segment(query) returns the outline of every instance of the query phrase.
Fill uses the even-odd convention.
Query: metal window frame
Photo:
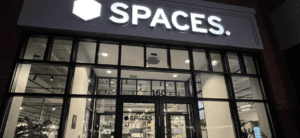
[[[14,62],[13,70],[10,75],[10,82],[7,86],[7,92],[5,93],[3,102],[1,106],[2,113],[1,116],[0,136],[3,136],[13,96],[14,97],[22,96],[39,97],[51,97],[62,98],[63,102],[58,137],[63,138],[64,137],[66,120],[68,119],[68,115],[71,98],[112,98],[116,99],[115,122],[120,122],[122,122],[123,108],[123,104],[122,102],[124,98],[131,99],[134,101],[135,98],[148,99],[156,99],[160,101],[159,104],[162,108],[155,106],[163,112],[163,103],[165,102],[192,103],[193,107],[192,107],[194,119],[196,138],[201,138],[201,131],[199,114],[198,101],[224,101],[229,103],[231,115],[233,121],[236,138],[240,137],[241,130],[236,102],[255,102],[264,103],[271,131],[273,136],[276,137],[275,132],[274,120],[271,119],[271,113],[275,112],[269,108],[271,104],[270,98],[267,88],[260,84],[262,83],[267,84],[264,78],[265,74],[261,68],[263,64],[257,59],[262,57],[257,50],[250,50],[240,49],[227,51],[223,49],[218,49],[204,48],[202,47],[196,48],[192,46],[186,46],[182,49],[182,45],[164,45],[163,48],[167,50],[167,64],[169,68],[152,68],[146,67],[146,51],[147,47],[161,46],[161,44],[132,41],[127,41],[116,39],[88,38],[97,41],[95,55],[95,61],[93,64],[83,63],[76,63],[78,47],[79,42],[86,38],[82,37],[65,35],[58,35],[50,33],[22,32],[18,50]],[[166,97],[121,95],[121,69],[148,70],[154,70],[160,72],[174,72],[187,73],[191,74],[192,83],[193,97]],[[31,64],[33,63],[55,65],[60,65],[69,66],[68,75],[64,94],[15,93],[10,92],[10,90],[18,65],[23,64]],[[118,70],[117,75],[117,86],[116,95],[75,95],[71,94],[72,81],[74,78],[75,68],[79,66],[102,68],[114,68]],[[206,98],[198,98],[197,96],[195,76],[198,73],[208,73],[224,75],[226,85],[228,94],[228,99]],[[264,99],[261,100],[235,99],[233,88],[232,80],[231,76],[245,76],[258,78]],[[23,59],[26,49],[29,37],[32,36],[40,36],[48,38],[43,60],[29,60]],[[122,43],[126,43],[126,45],[143,47],[144,51],[143,54],[144,58],[143,67],[127,66],[121,65],[122,47]],[[70,58],[70,62],[50,61],[52,47],[55,38],[70,38],[73,40]],[[100,51],[102,41],[105,42],[116,42],[119,44],[118,65],[98,64],[98,54]],[[182,69],[171,69],[171,61],[170,50],[175,49],[179,50],[183,49],[187,50],[190,62],[190,70]],[[193,51],[198,50],[205,51],[208,71],[203,71],[195,70],[194,68]],[[237,53],[241,70],[241,73],[230,73],[229,64],[226,52],[233,52]],[[214,72],[212,69],[210,53],[217,53],[221,54],[222,65],[223,67],[223,72]],[[257,74],[247,74],[243,55],[252,55]],[[122,133],[116,133],[117,132],[122,132],[122,125],[115,123],[115,137],[121,137]],[[159,121],[164,124],[163,119]],[[97,83],[93,86],[96,87]],[[140,45],[134,45],[136,44],[142,44]],[[164,132],[163,128],[161,131]]]

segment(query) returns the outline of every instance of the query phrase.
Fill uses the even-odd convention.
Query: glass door
[[[122,124],[121,122],[118,124],[122,125],[122,138],[182,138],[195,138],[194,131],[194,119],[192,115],[192,103],[163,103],[164,100],[161,100],[161,97],[156,99],[146,100],[123,100],[123,107]]]

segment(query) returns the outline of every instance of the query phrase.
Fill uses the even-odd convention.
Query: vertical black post
[[[98,39],[97,41],[95,55],[95,60],[94,64],[98,64],[99,60],[98,62],[99,57],[100,47],[100,40]]]
[[[244,60],[244,58],[242,54],[239,53],[237,54],[240,67],[241,73],[243,74],[247,74],[246,66]]]
[[[52,35],[48,36],[47,44],[46,45],[46,49],[44,55],[44,59],[42,60],[46,61],[50,61],[52,49],[54,41],[54,36],[50,36]]]
[[[171,69],[171,58],[170,51],[170,47],[168,45],[167,50],[167,62],[170,69]]]
[[[121,78],[121,66],[120,68],[121,64],[121,56],[122,50],[121,52],[122,48],[122,42],[119,42],[119,46],[118,61],[118,66],[117,81],[117,96],[121,95],[120,94],[120,90]]]
[[[211,59],[210,51],[207,50],[205,51],[208,64],[207,63],[208,68],[208,71],[213,71],[212,65],[211,62],[212,62]]]
[[[147,51],[146,44],[145,43],[143,44],[144,48],[144,68],[146,68],[147,64],[147,53],[146,49]]]

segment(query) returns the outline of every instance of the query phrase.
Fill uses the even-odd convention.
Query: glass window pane
[[[237,103],[239,118],[240,124],[241,122],[242,137],[246,137],[265,138],[271,138],[272,136],[270,129],[268,120],[266,112],[264,103],[244,102],[237,102]]]
[[[252,57],[248,56],[244,56],[244,60],[246,68],[246,70],[248,74],[257,74],[255,67],[254,61]]]
[[[91,137],[91,135],[95,136],[99,136],[100,135],[102,137],[107,136],[111,137],[112,133],[114,133],[115,115],[116,100],[114,99],[106,98],[108,99],[85,98],[71,98],[69,109],[69,113],[68,118],[65,125],[65,137],[75,138],[80,137],[86,138]]]
[[[67,66],[42,65],[36,64],[20,64],[18,67],[14,80],[13,86],[11,90],[12,92],[21,93],[34,93],[53,94],[63,94],[65,91],[65,87],[67,78],[68,68]]]
[[[142,80],[138,80],[138,84],[137,91],[138,89],[137,95],[144,95],[151,96],[152,95],[151,90],[151,81]]]
[[[56,98],[41,98],[19,97],[13,97],[12,102],[7,121],[3,137],[8,138],[19,137],[17,138],[34,137],[58,137],[58,132],[62,108],[63,100]]]
[[[190,83],[191,86],[191,83],[190,74],[180,73],[158,72],[150,71],[128,70],[122,70],[121,73],[121,78],[122,82],[121,93],[123,95],[141,95],[143,92],[143,95],[159,96],[178,96],[184,97],[193,96],[192,92],[190,90],[189,86],[184,84]],[[147,85],[152,83],[152,91],[150,88],[151,85]],[[177,95],[176,94],[176,88],[177,90]],[[175,84],[177,85],[179,86],[175,86]]]
[[[175,87],[175,83],[170,81],[166,81],[166,92],[168,96],[176,96]]]
[[[234,128],[229,106],[229,102],[221,102],[203,101],[199,101],[198,104],[199,108],[201,132],[203,138],[234,138],[235,136]]]
[[[132,46],[122,45],[122,54],[121,65],[136,66],[144,66],[144,47],[140,47]]]
[[[198,98],[228,98],[228,94],[226,85],[224,76],[222,75],[215,74],[211,74],[201,73],[200,75],[201,81],[197,82],[196,81],[197,92]]]
[[[121,93],[123,95],[137,95],[137,86],[136,88],[137,84],[137,80],[135,79],[120,79],[122,80]]]
[[[223,72],[223,67],[222,63],[221,54],[213,53],[209,54],[211,55],[211,62],[213,70],[213,71],[218,72]]]
[[[239,60],[237,54],[238,53],[227,53],[228,60],[229,62],[230,72],[233,73],[241,73],[240,65],[239,64]]]
[[[203,52],[197,51],[193,51],[194,68],[196,70],[201,70],[206,71],[208,70],[206,55],[204,51]]]
[[[184,82],[176,82],[176,90],[177,96],[181,97],[185,97],[186,91],[186,83]]]
[[[176,50],[172,49],[170,50],[171,60],[171,65],[173,69],[190,69],[190,64],[188,52],[187,50]]]
[[[72,41],[70,40],[55,39],[53,43],[52,51],[50,61],[58,61],[69,62],[70,60],[71,51],[72,45]]]
[[[167,62],[167,50],[165,49],[159,48],[155,48],[147,47],[146,52],[147,50],[147,60],[146,58],[147,65],[145,66],[150,67],[165,68],[169,68]]]
[[[73,82],[72,89],[71,93],[73,94],[102,95],[116,95],[117,75],[117,69],[104,69],[98,68],[80,67],[76,67]]]
[[[94,63],[95,59],[96,43],[94,42],[86,42],[80,41],[82,42],[79,42],[78,52],[77,54],[77,58],[76,62],[83,63]]]
[[[24,59],[37,60],[43,60],[46,47],[47,43],[47,38],[30,37],[28,41],[28,42],[24,56]]]
[[[235,96],[236,99],[249,99],[262,100],[262,98],[263,100],[262,93],[259,82],[257,78],[248,77],[244,77],[236,76],[237,77],[232,77],[233,84]]]
[[[111,44],[105,43],[101,43],[100,45],[100,49],[98,55],[98,64],[107,64],[118,65],[119,46],[118,44]]]

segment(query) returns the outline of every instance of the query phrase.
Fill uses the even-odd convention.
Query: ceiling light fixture
[[[241,110],[242,111],[247,111],[251,109],[249,108]]]
[[[52,108],[52,110],[56,110],[56,108]]]
[[[185,63],[190,63],[190,60],[186,60]]]
[[[22,108],[24,107],[20,107],[20,110],[24,109]]]
[[[109,69],[107,72],[108,74],[112,73]]]
[[[218,62],[215,60],[212,61],[212,66],[216,66]]]
[[[50,79],[50,81],[53,81],[53,74]]]
[[[248,107],[252,105],[249,104],[247,105],[241,106],[240,108]]]
[[[91,98],[89,98],[88,101],[91,101]]]
[[[106,53],[102,53],[102,56],[107,57],[109,55]]]
[[[179,75],[175,74],[174,73],[173,77],[177,77]]]

